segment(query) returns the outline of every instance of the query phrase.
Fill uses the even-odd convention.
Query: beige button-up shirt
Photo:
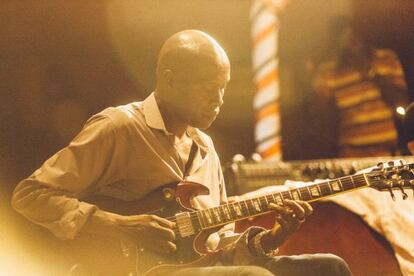
[[[227,201],[223,177],[219,160],[210,137],[195,128],[189,127],[186,134],[198,147],[191,167],[188,172],[188,176],[183,175],[185,165],[181,156],[185,156],[188,150],[185,146],[180,145],[175,136],[167,131],[154,96],[153,93],[142,102],[136,102],[113,108],[108,108],[89,119],[82,130],[69,145],[55,154],[28,178],[19,183],[14,192],[12,204],[16,210],[33,222],[47,228],[60,239],[73,239],[89,217],[98,207],[81,200],[86,197],[95,194],[108,196],[126,201],[137,200],[156,188],[169,183],[186,180],[203,184],[209,191],[209,195],[197,196],[192,201],[193,207],[197,209],[217,206]],[[227,233],[220,236],[227,237],[235,246],[231,249],[237,263],[244,263],[251,257],[246,246],[247,232],[242,235],[232,235]]]

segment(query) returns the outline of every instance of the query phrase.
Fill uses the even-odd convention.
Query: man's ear
[[[163,71],[163,76],[165,83],[169,88],[173,88],[175,83],[175,77],[173,73],[170,69],[167,69]]]

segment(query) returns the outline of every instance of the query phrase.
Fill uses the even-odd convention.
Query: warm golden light
[[[401,106],[399,106],[396,108],[396,112],[399,114],[403,116],[404,114],[405,116],[405,109]]]
[[[45,275],[45,271],[41,267],[41,265],[37,263],[31,255],[25,252],[25,248],[23,245],[19,244],[17,240],[12,237],[8,237],[7,240],[0,241],[1,248],[0,249],[0,275],[34,275],[38,276]]]

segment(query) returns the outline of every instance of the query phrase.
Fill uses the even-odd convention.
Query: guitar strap
[[[198,147],[196,143],[192,140],[192,143],[188,159],[185,165],[184,170],[184,177],[185,179],[188,175],[190,171],[190,169],[194,160],[195,155],[198,149]]]

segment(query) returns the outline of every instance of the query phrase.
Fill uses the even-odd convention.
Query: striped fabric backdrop
[[[256,118],[255,133],[256,151],[261,155],[264,160],[280,160],[282,155],[281,146],[281,131],[279,99],[280,93],[278,47],[278,43],[279,21],[277,15],[285,0],[252,0],[250,19],[251,19],[251,32],[253,52],[252,57],[255,90],[254,101],[254,109]]]

